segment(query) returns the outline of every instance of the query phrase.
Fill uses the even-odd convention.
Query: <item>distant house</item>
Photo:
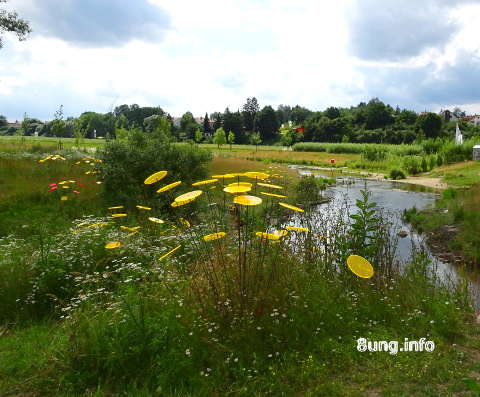
[[[467,116],[460,119],[467,122],[468,122],[475,125],[476,126],[480,126],[480,115],[473,115],[471,116]]]
[[[442,109],[439,113],[440,117],[446,122],[455,122],[459,120],[459,118],[454,115],[450,110],[446,109],[444,110]]]
[[[21,128],[21,123],[17,122],[19,121],[17,120],[13,123],[8,123],[8,127],[13,127],[19,129],[17,128]]]

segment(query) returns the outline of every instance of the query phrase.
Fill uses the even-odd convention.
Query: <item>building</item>
[[[440,117],[446,122],[455,122],[459,120],[459,118],[454,115],[450,110],[446,109],[444,110],[442,109],[439,113]]]
[[[13,127],[19,129],[17,128],[21,128],[21,123],[17,120],[13,123],[8,123],[8,127]]]
[[[480,115],[475,115],[471,116],[467,116],[460,119],[462,120],[473,124],[476,126],[480,126]]]
[[[480,161],[480,145],[476,145],[474,146],[473,147],[473,160]]]

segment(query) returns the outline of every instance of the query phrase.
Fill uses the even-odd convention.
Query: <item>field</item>
[[[254,396],[477,396],[480,389],[480,333],[464,283],[449,289],[428,276],[429,261],[421,254],[412,258],[406,273],[399,273],[388,253],[396,243],[396,233],[389,231],[390,221],[376,212],[367,195],[357,204],[361,217],[340,216],[328,205],[322,214],[310,211],[304,196],[318,195],[318,183],[274,162],[290,159],[325,164],[333,157],[337,165],[359,160],[359,154],[304,153],[246,147],[217,151],[211,161],[195,164],[177,163],[184,150],[199,150],[188,145],[140,149],[135,144],[125,152],[113,148],[111,155],[84,153],[64,148],[61,159],[48,159],[50,141],[41,143],[41,148],[1,142],[0,164],[0,396]],[[374,341],[434,340],[435,351],[358,351],[359,337]],[[164,150],[168,175],[150,187],[143,182],[146,176],[161,169],[133,169],[133,165],[151,164],[150,152],[156,154]],[[373,278],[359,278],[345,264],[350,254],[368,257],[374,268]],[[254,197],[235,203],[222,186],[237,182],[247,186]],[[192,188],[188,175],[204,168],[205,179]],[[155,190],[179,179],[183,174],[181,185],[155,195]],[[197,192],[172,207],[173,198],[192,190]],[[478,210],[476,194],[465,202]],[[446,166],[438,171],[452,176],[456,172]],[[121,196],[133,182],[140,187]],[[258,174],[230,176],[252,171]],[[107,194],[113,185],[114,198]]]

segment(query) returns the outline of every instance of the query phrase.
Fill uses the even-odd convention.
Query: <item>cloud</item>
[[[21,16],[29,21],[33,30],[32,37],[39,36],[57,38],[81,47],[118,47],[133,39],[145,41],[161,41],[164,37],[171,24],[170,17],[163,9],[150,3],[146,0],[44,0],[40,1],[26,0],[19,0],[15,7]]]
[[[349,30],[350,34],[349,49],[353,55],[366,60],[387,60],[396,61],[420,55],[425,50],[431,48],[441,48],[446,45],[459,30],[461,24],[451,17],[451,11],[461,4],[472,3],[476,1],[458,0],[426,0],[419,2],[415,0],[408,0],[401,2],[394,0],[358,0],[349,16],[350,25]]]
[[[418,67],[403,67],[381,68],[377,66],[363,67],[365,79],[365,88],[370,97],[379,97],[390,104],[420,110],[428,109],[455,104],[473,103],[478,102],[478,90],[475,82],[480,80],[480,55],[461,51],[453,62],[439,67],[432,63]]]

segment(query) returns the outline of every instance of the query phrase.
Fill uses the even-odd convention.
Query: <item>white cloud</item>
[[[419,101],[411,96],[408,80],[393,86],[386,71],[409,68],[414,71],[432,65],[431,73],[441,75],[447,64],[455,64],[457,53],[479,51],[477,21],[480,14],[480,5],[466,5],[451,11],[451,16],[462,28],[444,48],[432,48],[415,57],[399,61],[363,61],[352,57],[348,51],[350,42],[348,14],[356,0],[331,2],[272,0],[255,1],[213,0],[198,2],[183,0],[148,0],[160,7],[169,16],[170,28],[160,41],[129,40],[121,46],[97,48],[76,46],[60,39],[36,35],[21,43],[10,35],[6,37],[4,50],[0,50],[0,113],[11,119],[22,117],[25,111],[34,118],[49,119],[62,103],[67,115],[78,115],[83,111],[92,110],[106,113],[112,105],[137,103],[144,106],[160,106],[177,117],[189,109],[196,115],[224,110],[228,106],[233,112],[243,105],[247,97],[256,96],[260,105],[297,104],[314,109],[323,109],[328,106],[351,106],[375,96],[397,99],[405,107],[419,106]]]

